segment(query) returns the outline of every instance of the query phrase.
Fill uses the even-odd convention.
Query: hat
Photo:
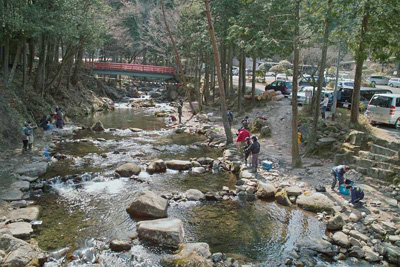
[[[254,140],[257,140],[257,137],[255,136],[250,137]]]

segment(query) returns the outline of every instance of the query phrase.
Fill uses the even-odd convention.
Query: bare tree
[[[219,87],[220,101],[224,127],[227,140],[227,144],[233,143],[233,138],[230,126],[228,121],[227,114],[224,85],[222,77],[220,60],[219,56],[218,47],[212,20],[211,15],[209,0],[204,0],[205,4],[209,30],[212,44],[214,53],[214,57],[216,68]]]

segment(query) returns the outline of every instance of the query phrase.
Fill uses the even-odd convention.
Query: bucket
[[[345,186],[341,185],[339,187],[339,192],[344,195],[350,195],[350,191],[348,189],[347,190]]]
[[[270,161],[264,160],[266,161],[262,161],[262,167],[264,170],[269,171],[271,168],[272,170],[272,164],[274,164]]]

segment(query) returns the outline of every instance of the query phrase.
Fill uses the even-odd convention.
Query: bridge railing
[[[86,62],[85,65],[86,68],[96,70],[112,70],[116,71],[137,72],[161,73],[170,74],[176,74],[176,72],[175,68],[171,67],[155,66],[149,65],[127,64],[121,63],[99,62]]]

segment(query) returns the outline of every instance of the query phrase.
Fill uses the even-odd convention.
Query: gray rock
[[[242,170],[239,175],[239,178],[242,179],[251,179],[255,177],[254,173],[252,173],[247,169],[243,170]]]
[[[356,230],[351,230],[349,233],[350,237],[351,235],[352,237],[365,242],[368,242],[369,238],[369,237],[361,233]]]
[[[400,247],[396,246],[391,245],[393,244],[387,243],[382,243],[382,244],[386,251],[386,257],[390,263],[396,264],[400,264]]]
[[[331,212],[334,205],[333,201],[328,198],[328,197],[321,193],[315,192],[316,193],[305,192],[297,198],[297,202],[296,202],[298,206],[306,210],[314,212],[319,212],[324,211]]]
[[[356,212],[352,212],[349,216],[350,221],[355,222],[356,222],[360,221],[362,217],[361,214],[361,213],[354,211]]]
[[[386,232],[381,225],[377,223],[373,223],[371,226],[372,230],[377,233],[381,235],[386,235]]]
[[[200,157],[202,158],[198,158],[197,161],[198,162],[202,165],[211,165],[213,163],[214,159],[208,157],[204,158],[206,157]]]
[[[349,256],[354,257],[359,259],[363,258],[365,253],[364,254],[364,250],[361,249],[361,248],[357,246],[353,246],[350,251],[349,254]]]
[[[126,163],[116,169],[116,173],[123,177],[130,177],[133,175],[139,175],[141,171],[141,167],[133,163]]]
[[[327,225],[327,229],[331,231],[341,230],[345,224],[345,222],[342,216],[341,215],[337,215],[328,220]]]
[[[370,262],[376,262],[380,261],[380,259],[379,254],[373,251],[372,248],[368,247],[369,246],[365,246],[361,248],[364,251],[365,255],[365,259]]]
[[[40,178],[38,177],[23,176],[19,176],[18,179],[24,181],[30,182],[34,182],[38,180]]]
[[[334,243],[338,245],[346,248],[350,247],[350,243],[349,239],[347,235],[340,231],[337,231],[332,237]]]
[[[186,170],[190,170],[188,169],[192,168],[192,163],[190,161],[178,160],[171,160],[166,162],[167,168],[175,170],[181,170],[179,171]]]
[[[201,167],[201,164],[197,161],[193,160],[191,161],[192,163],[192,167]]]
[[[189,200],[197,201],[205,199],[205,195],[199,190],[195,189],[190,189],[185,192],[186,199],[187,198]]]
[[[20,189],[16,188],[11,188],[6,191],[1,192],[0,197],[2,200],[9,201],[15,201],[22,200],[27,198],[23,192]]]
[[[212,263],[206,260],[211,254],[209,249],[209,245],[206,243],[186,243],[181,245],[179,250],[177,254],[173,255],[167,255],[163,256],[161,262],[163,266],[174,266],[195,267],[212,267]]]
[[[25,176],[38,177],[46,173],[47,172],[48,164],[47,162],[32,162],[34,163],[25,164],[20,168],[15,171],[15,173],[20,174],[18,175]]]
[[[135,198],[135,199],[130,206],[126,211],[133,217],[140,218],[162,218],[167,217],[168,201],[160,196],[150,191],[145,191]]]
[[[388,239],[390,240],[388,241],[395,242],[400,241],[400,236],[394,235],[390,235]]]
[[[39,207],[35,206],[30,206],[32,207],[23,208],[15,210],[12,210],[12,211],[8,213],[7,218],[12,221],[22,220],[27,221],[33,221],[38,219],[39,213]]]
[[[362,247],[361,242],[356,239],[352,237],[351,238],[350,236],[349,241],[352,246],[355,246]]]
[[[166,166],[165,162],[162,160],[155,160],[150,163],[148,167],[147,165],[146,171],[150,174],[157,173],[162,173],[166,172],[167,167]]]
[[[105,129],[101,121],[97,121],[96,123],[91,126],[91,130],[97,132],[104,132],[105,130]]]
[[[11,232],[14,237],[21,238],[26,238],[30,236],[30,235],[33,231],[32,227],[30,223],[22,222],[17,222],[15,223],[8,224],[4,227],[6,228],[11,231]]]
[[[296,186],[289,186],[291,187],[287,187],[286,190],[288,196],[300,196],[303,192],[303,191],[300,187]]]
[[[275,187],[272,183],[268,183],[259,182],[257,188],[257,197],[266,199],[275,197],[276,191],[277,191]]]
[[[128,129],[135,133],[140,132],[144,131],[142,130],[144,129],[136,128],[130,128]]]
[[[205,168],[203,167],[193,167],[191,171],[193,174],[202,174],[206,172]]]
[[[299,247],[306,248],[310,249],[317,252],[331,256],[335,256],[335,252],[331,243],[322,239],[312,238],[309,240],[304,240],[299,242]]]
[[[221,262],[226,260],[226,255],[222,253],[219,252],[217,253],[212,254],[211,258],[214,263],[216,263]]]
[[[168,218],[164,219],[160,219],[148,221],[141,221],[137,223],[137,228],[138,236],[141,238],[163,246],[170,247],[178,247],[184,240],[184,233],[183,224],[181,220],[174,218]]]
[[[284,206],[288,206],[290,207],[292,205],[291,202],[288,197],[285,189],[283,188],[275,194],[276,202]]]
[[[115,252],[129,251],[131,248],[131,244],[129,242],[120,240],[112,240],[109,245],[110,249]]]

